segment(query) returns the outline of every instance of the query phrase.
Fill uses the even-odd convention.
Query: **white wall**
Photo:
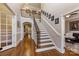
[[[41,14],[42,18],[41,16],[42,20],[46,20],[55,30],[54,32],[53,28],[52,30],[50,26],[46,26],[47,24],[46,25],[44,21],[43,21],[45,25],[47,28],[52,40],[54,41],[56,46],[59,51],[63,52],[64,50],[64,40],[65,42],[64,38],[65,26],[64,20],[65,20],[63,17],[64,15],[79,7],[79,4],[77,3],[42,3],[41,7],[43,7],[41,9],[49,13],[50,13],[55,16],[55,18],[59,17],[59,24],[55,24],[55,20],[53,21],[52,21],[46,17],[42,15]],[[61,35],[56,34],[59,33]],[[57,32],[58,33],[56,33],[56,32]]]
[[[64,45],[63,45],[64,43],[62,43],[64,41],[64,38],[62,36],[63,33],[61,32],[61,30],[63,30],[63,29],[60,30],[60,33],[52,26],[56,24],[51,25],[50,22],[48,21],[49,19],[46,19],[45,16],[42,15],[41,19],[42,18],[42,21],[41,21],[44,25],[46,28],[49,34],[51,36],[51,38],[55,45],[57,50],[63,53],[65,51],[63,49],[65,49],[63,48]],[[59,26],[61,28],[62,27],[61,25]],[[64,31],[63,31],[64,32]],[[63,38],[63,39],[62,39]]]
[[[21,3],[7,3],[7,4],[12,11],[16,14],[20,14],[20,9],[22,8],[23,4]]]
[[[17,45],[18,45],[19,42],[23,39],[22,37],[21,30],[22,32],[21,28],[22,27],[18,28],[17,23],[17,21],[20,21],[21,23],[21,13],[20,9],[22,8],[23,4],[21,3],[6,3],[11,10],[16,14],[12,16],[14,16],[13,21],[13,27],[12,25],[13,29],[13,39],[15,47]],[[21,24],[19,25],[21,26]]]
[[[66,27],[65,33],[71,32],[75,32],[79,33],[79,31],[70,31],[69,23],[73,21],[79,21],[79,14],[75,15],[69,18],[65,18],[65,29]]]

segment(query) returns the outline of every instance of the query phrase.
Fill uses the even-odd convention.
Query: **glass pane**
[[[7,35],[12,35],[12,32],[7,32]]]
[[[6,20],[7,18],[7,24],[12,24],[12,18],[9,14],[9,17],[8,14]]]
[[[0,26],[0,34],[1,32],[1,24]]]
[[[10,41],[9,40],[7,44],[9,45],[12,45],[12,42]]]
[[[12,35],[8,35],[7,38],[7,44],[10,45],[12,44]]]
[[[6,25],[1,25],[1,32],[6,32]]]
[[[6,15],[2,14],[1,15],[1,24],[6,24]]]
[[[7,40],[11,41],[12,39],[12,35],[8,35],[7,38]]]
[[[6,32],[1,32],[1,36],[6,35]]]
[[[1,47],[1,34],[0,36],[0,49]]]
[[[6,46],[6,42],[4,42],[2,43],[1,41],[1,47],[5,47]]]
[[[7,25],[7,32],[12,32],[12,25]]]
[[[6,36],[4,35],[5,36],[1,36],[1,42],[7,41],[6,40]]]
[[[1,23],[1,13],[0,15],[0,25]]]

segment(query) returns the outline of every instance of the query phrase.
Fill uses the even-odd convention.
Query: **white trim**
[[[53,44],[52,42],[48,42],[44,43],[40,43],[39,46],[43,46]]]
[[[56,45],[52,39],[52,43],[55,45],[55,49],[61,53],[64,53],[66,51],[64,50],[60,50]]]
[[[52,43],[55,45],[55,49],[61,53],[64,53],[65,51],[66,50],[62,50],[57,47],[53,40],[52,39]]]
[[[70,13],[79,9],[79,7],[78,7],[74,9],[69,11],[66,13],[63,14],[66,15]]]
[[[14,47],[14,45],[11,45],[7,46],[2,48],[4,49],[0,50],[1,51],[3,51]]]
[[[64,37],[65,31],[65,21],[64,16],[61,16],[61,37],[62,43],[61,41],[62,47],[61,45],[62,50],[64,50],[65,44],[65,35]]]
[[[50,27],[53,31],[54,29],[54,31],[57,35],[61,36],[61,34],[51,25],[48,21],[43,19]]]
[[[16,21],[16,16],[13,16],[12,23],[13,23],[12,26],[12,38],[13,46],[16,47],[16,35],[17,31],[15,30],[17,30],[16,23],[17,19]]]
[[[65,50],[62,50],[60,49],[55,45],[56,50],[60,52],[61,53],[65,53]]]
[[[40,38],[50,38],[50,36],[40,36]]]
[[[20,45],[18,44],[23,40],[19,40],[15,43],[17,43],[16,46]]]

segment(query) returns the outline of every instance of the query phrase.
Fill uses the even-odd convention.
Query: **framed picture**
[[[43,13],[43,10],[41,10],[41,13]]]
[[[47,16],[47,11],[46,13],[46,18]]]
[[[43,14],[44,16],[44,12],[43,10]]]
[[[51,17],[51,21],[55,20],[54,19],[54,15],[52,16]]]
[[[51,14],[49,14],[48,19],[52,18],[51,17]]]
[[[71,31],[79,31],[79,21],[71,21],[73,22],[69,22],[70,30]]]
[[[48,13],[46,15],[48,18]]]
[[[44,10],[44,14],[45,16],[45,12]]]
[[[46,17],[46,13],[45,11],[45,15]]]
[[[59,24],[59,18],[56,18],[55,20],[55,24]]]

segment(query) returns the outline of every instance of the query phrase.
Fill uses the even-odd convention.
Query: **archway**
[[[32,26],[30,22],[25,22],[23,23],[24,31],[24,36],[27,35],[29,36],[27,37],[31,37],[31,35],[32,29],[31,31],[32,27]]]

